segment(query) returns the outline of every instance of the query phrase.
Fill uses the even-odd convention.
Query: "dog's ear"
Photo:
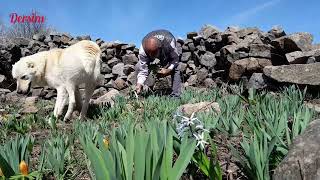
[[[30,68],[34,68],[34,63],[32,62],[27,62],[27,67]]]

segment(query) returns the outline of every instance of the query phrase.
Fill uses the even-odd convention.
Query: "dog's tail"
[[[100,74],[101,69],[100,71],[101,61],[101,54],[102,54],[100,49],[99,47],[99,51],[96,56],[95,62],[95,66],[93,74],[94,78],[96,82],[96,83],[100,84],[101,79],[100,79],[101,77],[100,76],[101,72]]]

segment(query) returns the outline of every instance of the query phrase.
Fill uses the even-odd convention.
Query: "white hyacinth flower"
[[[198,148],[199,144],[203,150],[206,144],[210,144],[204,140],[204,133],[203,132],[200,134],[192,134],[196,137],[197,143],[196,147],[197,146]]]
[[[194,114],[196,113],[193,112],[190,118],[182,116],[183,120],[182,118],[182,123],[186,123],[188,125],[186,126],[193,125],[196,123],[193,121],[199,121],[198,118],[194,118]]]
[[[204,133],[209,133],[209,130],[205,129],[203,123],[196,117],[195,116],[195,112],[192,113],[190,117],[186,117],[182,115],[178,112],[177,111],[174,115],[175,120],[178,117],[182,119],[178,122],[176,129],[178,134],[178,135],[180,138],[186,135],[186,134],[190,134],[190,135],[195,137],[197,142],[197,147],[202,146],[199,148],[204,149],[205,145],[210,143],[204,140]]]

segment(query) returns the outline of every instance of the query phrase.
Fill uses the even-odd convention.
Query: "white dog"
[[[64,49],[54,49],[47,51],[36,53],[36,54],[21,58],[18,62],[13,65],[12,75],[17,81],[17,93],[27,94],[32,86],[48,86],[57,89],[57,97],[53,115],[58,119],[62,115],[64,106],[68,96],[69,100],[68,109],[66,114],[64,120],[70,119],[72,114],[76,107],[81,109],[80,118],[82,119],[86,116],[88,107],[89,101],[97,84],[98,78],[100,75],[100,59],[101,51],[98,45],[95,42],[84,40]],[[83,105],[82,103],[82,99],[79,92],[79,85],[85,83],[85,95]]]

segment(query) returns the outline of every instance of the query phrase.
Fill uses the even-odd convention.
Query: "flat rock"
[[[213,110],[217,113],[219,113],[221,112],[219,104],[216,102],[198,102],[200,103],[189,104],[185,104],[178,107],[178,111],[179,111],[186,115],[187,116],[191,116],[193,112],[208,112],[212,110]]]
[[[268,66],[263,69],[263,73],[267,76],[279,82],[284,82],[300,84],[307,85],[320,85],[320,63],[316,62],[318,63],[306,64],[294,64],[290,65],[274,66]]]
[[[36,106],[36,102],[38,101],[38,97],[36,96],[31,96],[33,97],[28,97],[26,98],[22,108],[21,113],[24,114],[37,113],[39,109]]]
[[[319,62],[320,60],[320,49],[314,49],[316,50],[306,51],[307,52],[300,51],[296,51],[289,53],[288,53],[285,55],[289,64],[305,64],[311,56],[312,57],[313,57],[316,62]]]
[[[271,43],[271,44],[277,48],[282,50],[283,52],[288,53],[295,51],[308,51],[312,49],[312,45],[313,37],[310,33],[300,32],[301,33],[296,33],[278,38],[273,40]]]
[[[93,104],[100,105],[110,105],[112,107],[114,105],[114,101],[116,97],[121,95],[119,91],[115,89],[111,89],[111,90],[107,92],[107,93],[100,97],[95,100],[93,100]]]

